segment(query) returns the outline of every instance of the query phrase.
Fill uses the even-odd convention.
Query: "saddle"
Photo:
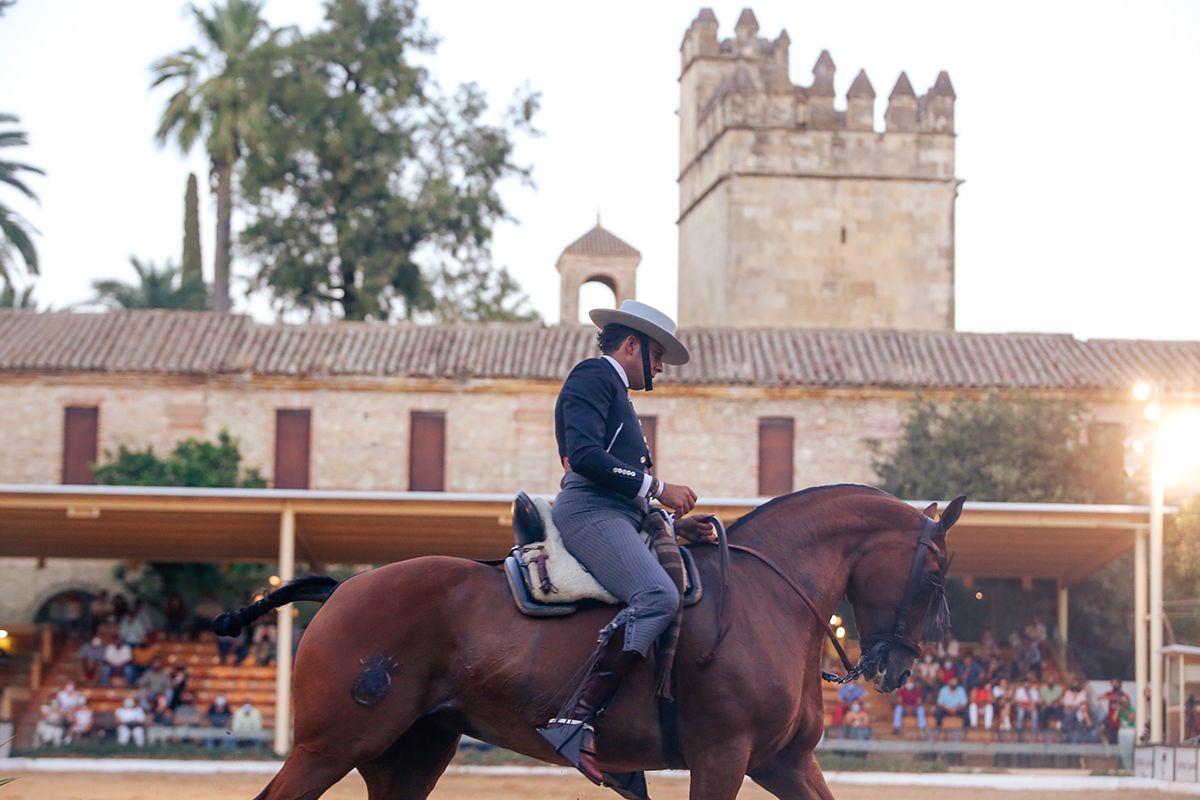
[[[526,615],[538,617],[553,617],[570,615],[577,610],[579,603],[591,601],[606,604],[617,604],[621,602],[602,587],[588,571],[567,551],[553,522],[549,503],[543,498],[532,499],[522,491],[514,500],[512,514],[515,544],[504,563],[505,574],[517,608]],[[699,574],[688,548],[677,548],[684,566],[685,587],[682,593],[683,604],[688,607],[700,601],[702,592]],[[642,531],[643,539],[651,546],[653,526],[670,525],[670,518],[665,511],[655,510],[648,515]]]

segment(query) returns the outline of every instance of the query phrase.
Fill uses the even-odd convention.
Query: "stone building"
[[[827,51],[820,52],[809,86],[794,85],[789,75],[789,37],[785,30],[772,40],[759,36],[759,25],[749,8],[740,14],[733,39],[718,40],[718,22],[711,9],[703,9],[687,30],[681,48],[680,106],[679,323],[685,326],[735,325],[776,327],[946,329],[954,328],[954,207],[959,182],[955,175],[954,89],[946,72],[920,97],[902,72],[889,93],[884,132],[874,128],[875,89],[863,70],[850,85],[844,111],[835,108],[835,64]]]

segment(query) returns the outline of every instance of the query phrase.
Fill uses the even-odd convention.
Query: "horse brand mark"
[[[385,697],[391,684],[391,677],[390,673],[398,667],[398,663],[389,656],[382,654],[378,654],[361,660],[364,668],[355,680],[351,690],[352,697],[358,704],[366,706],[373,706]]]

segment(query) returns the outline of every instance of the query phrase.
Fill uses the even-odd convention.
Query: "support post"
[[[1145,699],[1145,691],[1148,685],[1149,656],[1148,645],[1148,604],[1147,600],[1148,584],[1148,564],[1147,551],[1148,529],[1140,528],[1135,533],[1134,606],[1135,706],[1135,725],[1136,737],[1140,737],[1148,724],[1147,705]]]
[[[293,615],[291,605],[279,608],[277,617],[275,717],[274,748],[277,754],[286,756],[291,744],[291,691]],[[282,511],[280,525],[279,560],[278,566],[281,583],[286,583],[294,579],[295,567],[295,513],[292,504],[286,503]]]
[[[1069,588],[1061,582],[1058,584],[1057,599],[1057,627],[1058,641],[1063,657],[1063,664],[1067,664],[1069,632]]]
[[[1151,511],[1149,553],[1149,606],[1150,627],[1149,636],[1150,686],[1151,692],[1149,714],[1150,724],[1150,743],[1157,744],[1163,741],[1164,728],[1163,709],[1163,657],[1160,651],[1163,646],[1163,511],[1165,489],[1159,455],[1156,448],[1151,468]]]

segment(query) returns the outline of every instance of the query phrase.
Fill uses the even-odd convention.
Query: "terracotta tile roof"
[[[434,378],[560,380],[577,361],[596,354],[594,331],[587,327],[490,324],[430,325],[343,323],[301,325],[259,324],[247,317],[194,312],[126,311],[93,314],[0,310],[0,372],[82,372]],[[990,334],[936,331],[757,329],[691,329],[681,334],[694,355],[691,364],[669,370],[664,382],[725,385],[955,389],[1125,389],[1138,380],[1152,380],[1167,391],[1200,393],[1200,341],[1080,340],[1066,334]]]
[[[566,248],[564,254],[634,257],[640,257],[640,252],[604,228],[597,222],[596,226]]]

